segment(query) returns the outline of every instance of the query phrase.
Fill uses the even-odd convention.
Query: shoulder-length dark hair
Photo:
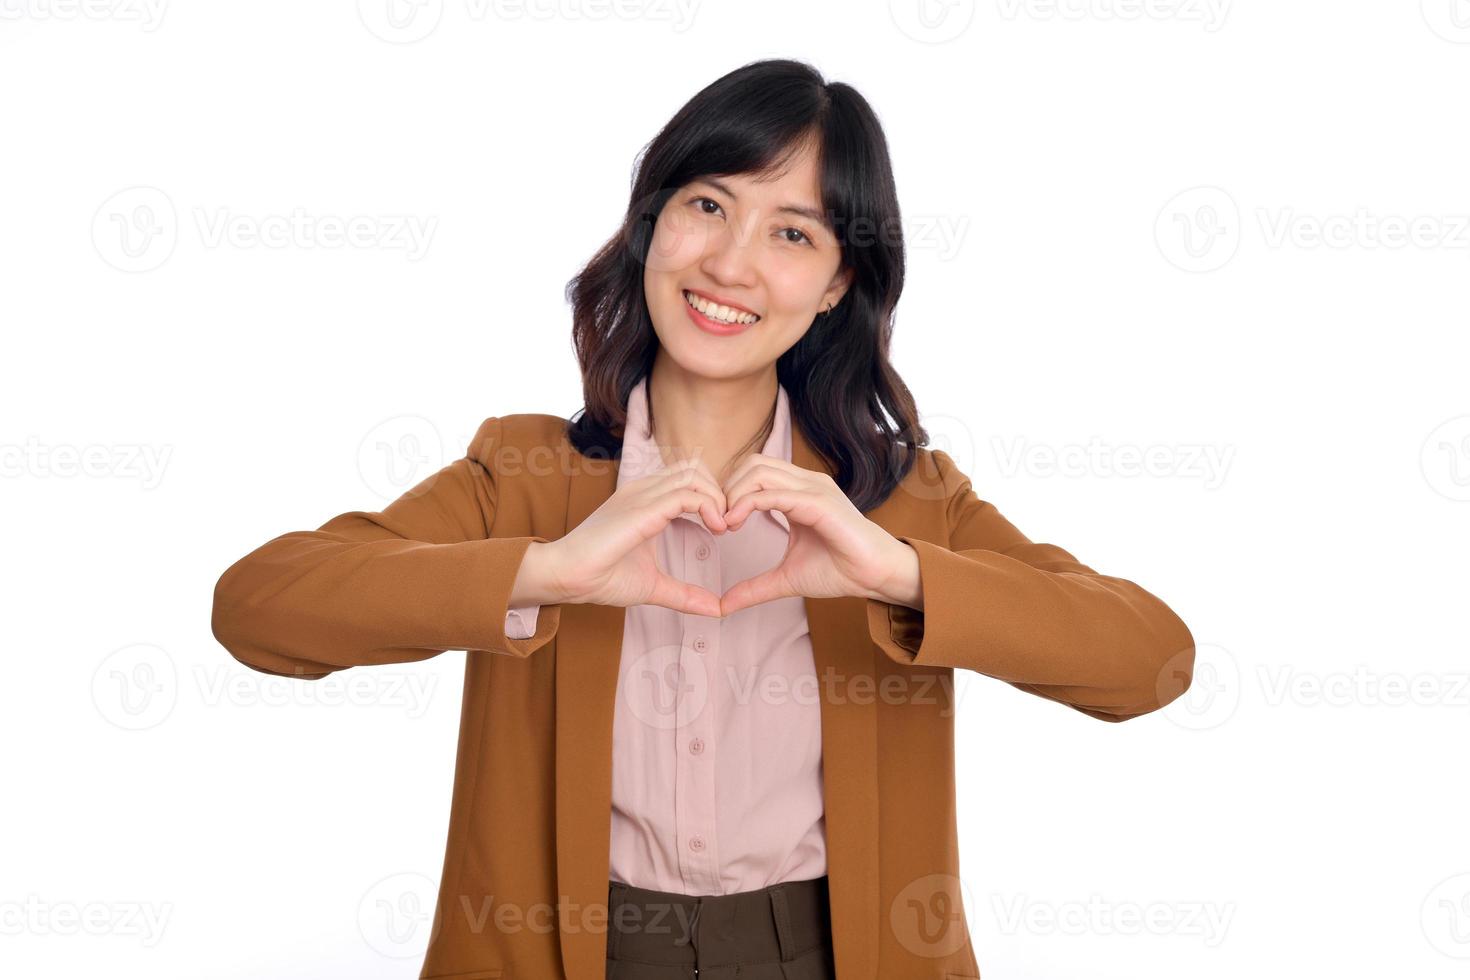
[[[818,316],[801,339],[777,359],[777,381],[787,389],[793,419],[813,447],[834,465],[834,480],[862,512],[882,503],[916,462],[919,447],[928,443],[909,391],[889,361],[893,314],[903,285],[905,263],[899,208],[885,136],[871,105],[850,85],[826,82],[814,68],[800,61],[778,59],[752,62],[717,79],[690,99],[639,154],[622,228],[565,287],[573,309],[573,342],[583,376],[584,407],[567,423],[568,440],[582,455],[604,459],[618,456],[630,390],[651,370],[658,343],[647,309],[642,273],[658,215],[669,197],[696,178],[716,175],[777,173],[799,149],[810,144],[816,150],[823,208],[841,245],[842,264],[854,270],[852,284],[830,312]]]

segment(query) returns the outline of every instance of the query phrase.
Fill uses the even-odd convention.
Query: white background
[[[887,128],[903,210],[911,271],[897,318],[895,358],[935,438],[1022,531],[1158,593],[1190,626],[1200,646],[1194,690],[1164,711],[1112,726],[979,675],[960,671],[959,784],[967,912],[984,978],[1456,977],[1470,964],[1470,871],[1463,758],[1470,708],[1465,631],[1470,464],[1467,316],[1470,3],[1007,0],[790,5],[766,1],[503,6],[432,0],[395,28],[384,4],[0,1],[0,305],[5,369],[0,399],[6,678],[0,689],[7,789],[0,815],[0,973],[10,977],[415,978],[443,857],[464,653],[300,684],[246,670],[209,633],[212,587],[226,565],[273,536],[383,504],[458,455],[484,417],[526,411],[571,415],[581,404],[563,285],[618,225],[636,152],[691,94],[757,57],[799,57],[866,94]],[[363,218],[366,240],[332,247],[322,224]],[[259,241],[296,213],[306,231]]]

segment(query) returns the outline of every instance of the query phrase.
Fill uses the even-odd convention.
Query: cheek
[[[786,315],[808,315],[820,299],[827,280],[820,275],[814,264],[795,261],[770,263],[765,277],[770,304],[773,311]]]
[[[704,252],[709,232],[707,223],[698,221],[676,210],[665,210],[657,220],[646,261],[646,267],[651,272],[662,272],[683,270],[695,264]]]

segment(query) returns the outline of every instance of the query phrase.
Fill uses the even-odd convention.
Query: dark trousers
[[[645,889],[610,880],[606,980],[835,980],[828,898],[828,880],[825,875],[815,879],[780,883],[762,889],[723,895],[695,896]]]

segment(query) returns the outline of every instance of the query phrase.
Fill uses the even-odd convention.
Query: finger
[[[711,483],[716,488],[722,491],[721,482],[708,464],[702,457],[702,453],[691,456],[682,457],[670,464],[663,464],[658,472],[668,475],[672,475],[684,472],[696,472]]]
[[[751,469],[773,462],[773,457],[757,453],[752,453],[742,458],[738,463],[725,477],[721,482],[723,488],[729,496],[732,489]]]
[[[726,616],[745,608],[794,594],[784,586],[783,579],[779,567],[740,582],[730,588],[720,599],[720,616]]]
[[[637,501],[630,509],[630,515],[639,539],[637,543],[646,546],[666,530],[673,520],[682,514],[690,513],[704,516],[707,524],[724,526],[722,517],[709,494],[691,487],[666,491]]]
[[[750,513],[756,510],[781,510],[793,522],[811,525],[815,523],[816,513],[813,497],[804,491],[787,489],[771,489],[750,492],[739,498],[723,516],[731,530],[738,530]]]
[[[692,462],[677,465],[663,474],[661,480],[654,485],[654,493],[664,493],[682,488],[695,488],[709,495],[714,504],[715,511],[721,515],[728,507],[728,499],[724,491],[708,474],[706,469],[702,470]],[[707,516],[706,523],[712,531],[724,531],[723,519],[712,523]]]
[[[721,482],[708,463],[704,460],[702,449],[691,456],[682,456],[674,463],[672,467],[687,467],[693,469],[701,474],[717,488],[721,488]]]
[[[728,495],[731,487],[753,468],[765,466],[779,473],[784,473],[794,476],[810,472],[794,465],[785,459],[764,454],[755,453],[744,457],[721,483]]]
[[[726,510],[727,514],[744,494],[764,489],[803,489],[807,487],[806,481],[798,475],[767,466],[758,466],[746,470],[744,474],[725,487],[727,502]]]
[[[728,528],[723,514],[710,494],[702,490],[690,487],[668,491],[653,502],[665,525],[684,512],[701,514],[709,530],[722,532]]]
[[[685,613],[717,618],[721,616],[721,599],[711,591],[685,583],[660,572],[658,572],[648,603],[661,606]]]

